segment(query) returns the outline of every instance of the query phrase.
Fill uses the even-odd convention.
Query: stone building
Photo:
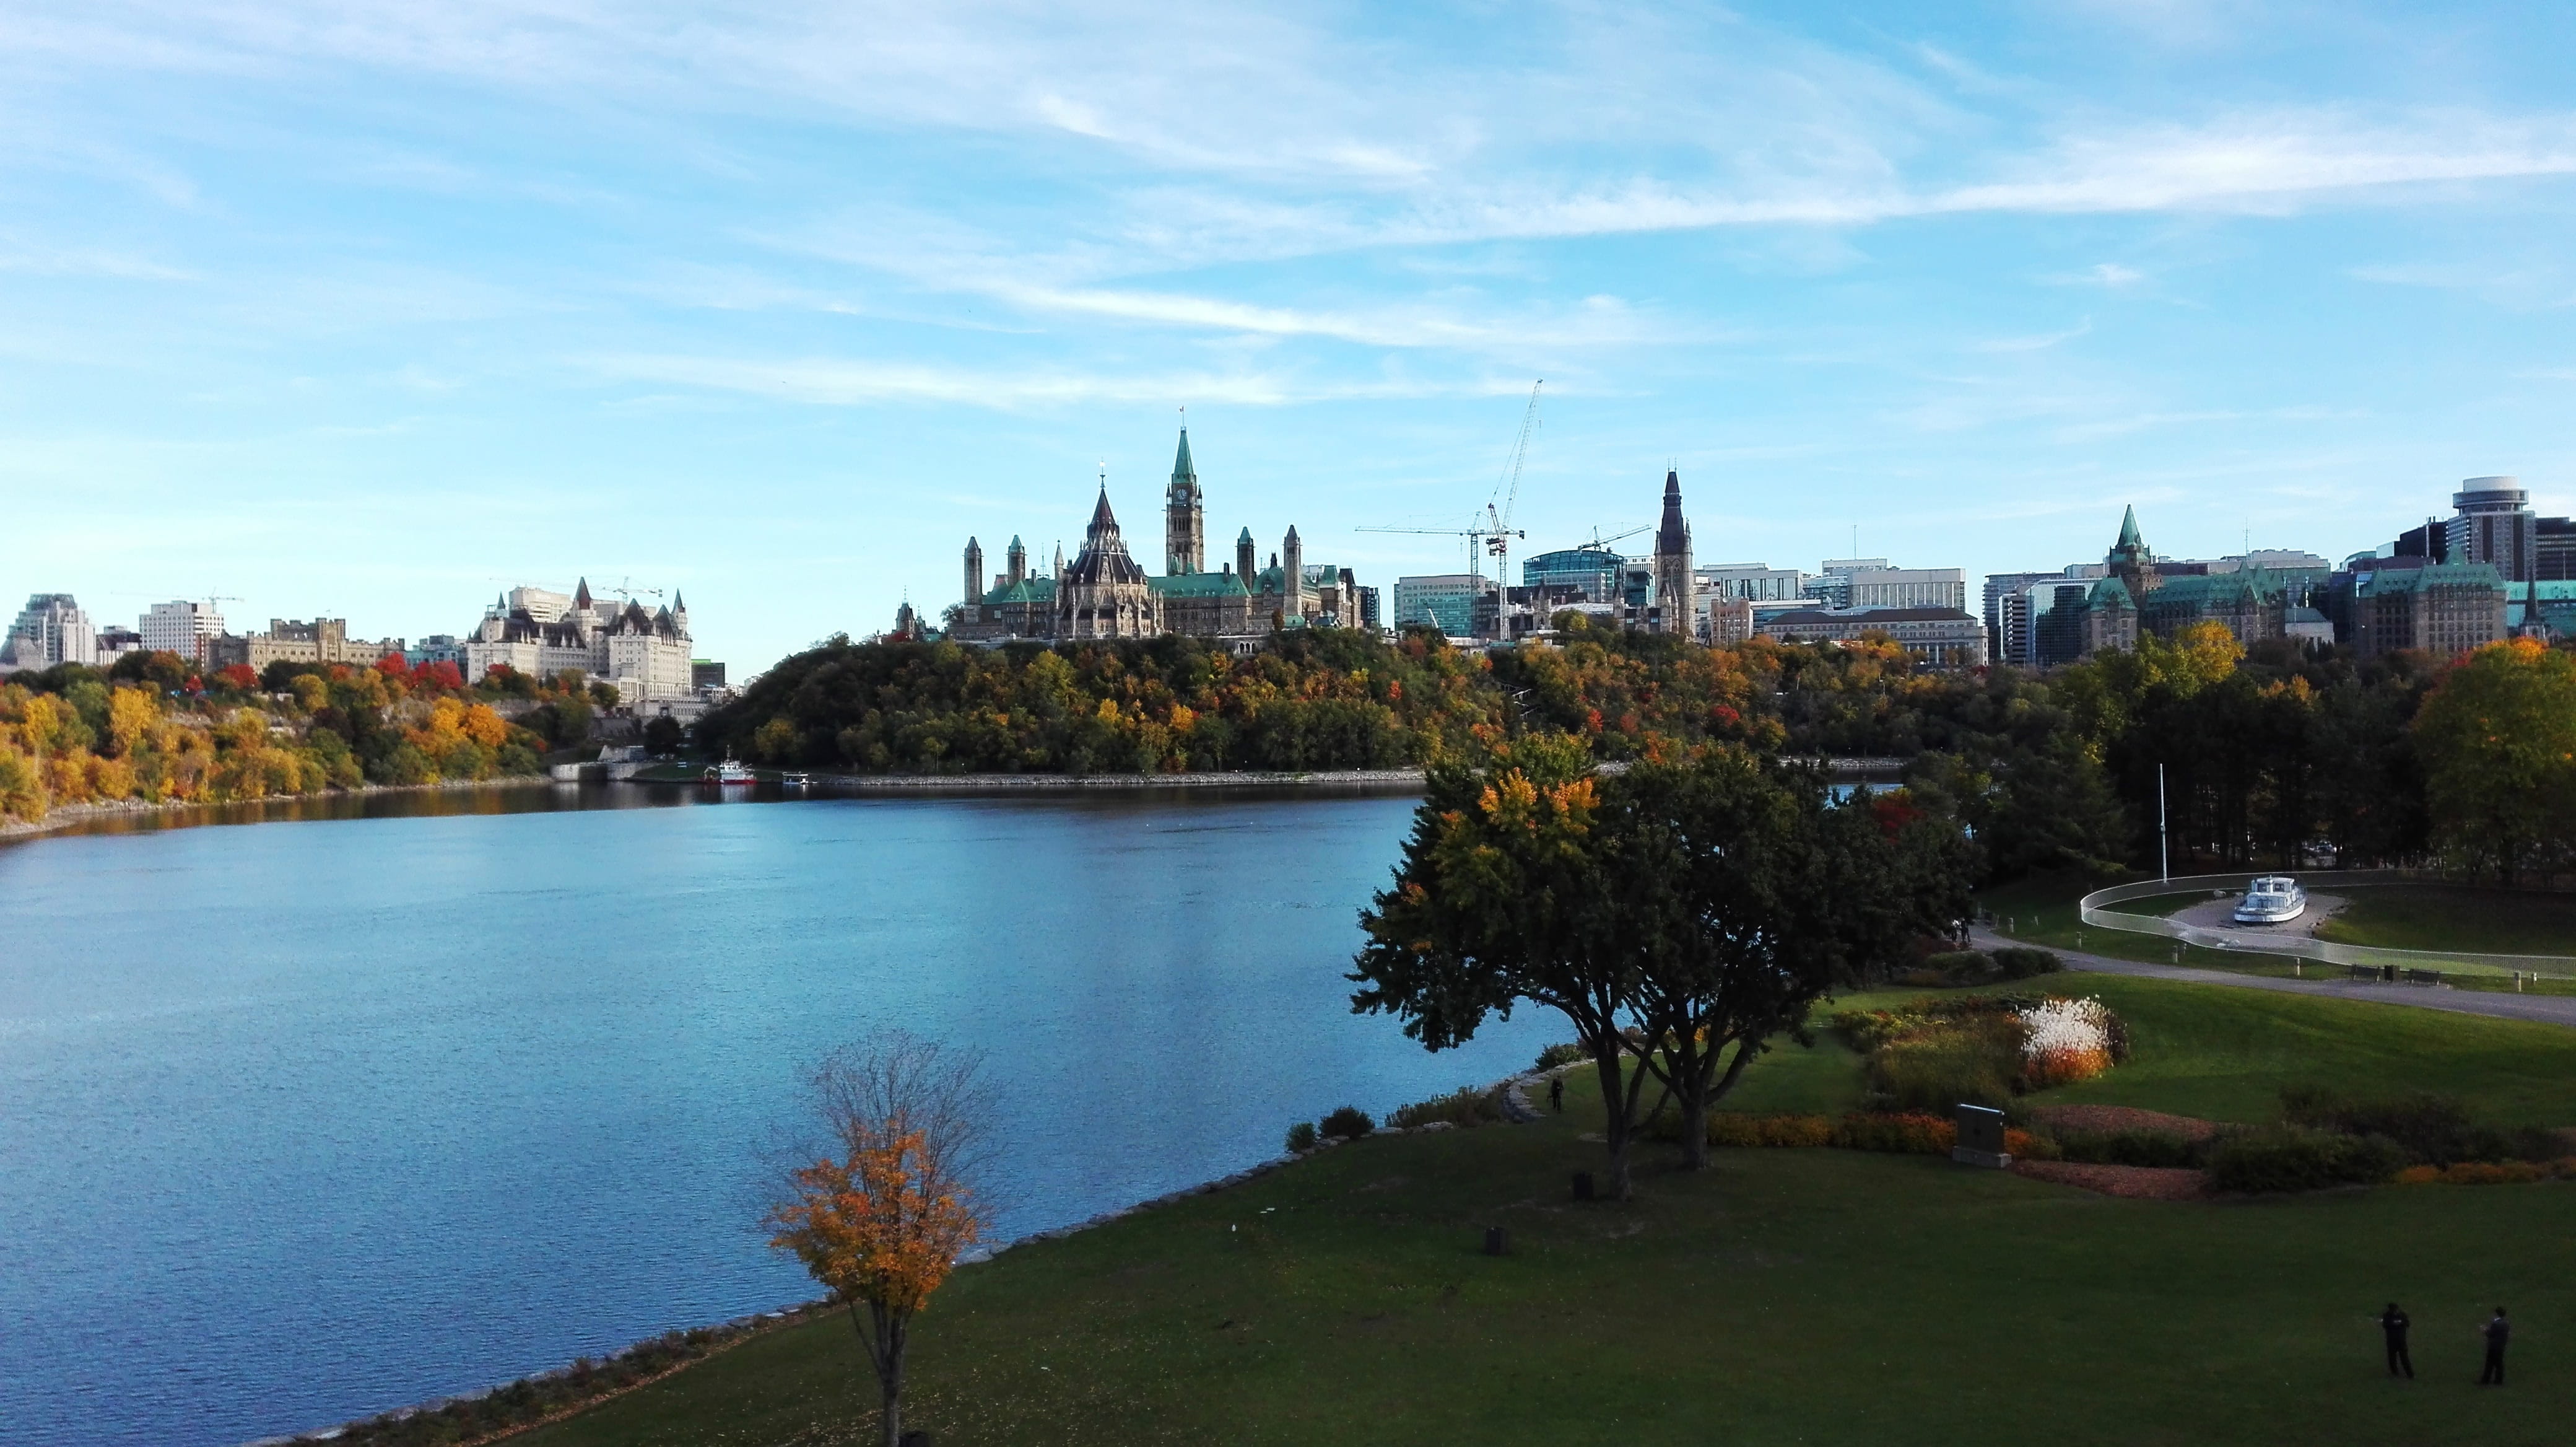
[[[1987,662],[1987,633],[1981,620],[1958,607],[1865,607],[1848,609],[1795,609],[1769,615],[1759,626],[1759,634],[1785,642],[1846,642],[1879,633],[1893,640],[1922,662],[1934,668],[1965,669],[1981,667]],[[1750,627],[1751,602],[1738,599],[1734,606],[1743,610],[1746,623]]]
[[[2377,566],[2359,566],[2338,578],[2344,639],[2363,660],[2407,648],[2451,656],[2505,638],[2510,588],[2498,569],[2489,563],[2436,563],[2414,558],[2373,559]]]
[[[389,654],[405,653],[403,641],[397,638],[381,642],[348,638],[344,619],[316,618],[310,622],[273,618],[266,633],[217,637],[210,647],[212,667],[241,665],[262,673],[272,663],[287,662],[368,666]]]
[[[1668,470],[1653,555],[1654,631],[1691,636],[1697,629],[1697,590],[1691,561],[1692,547],[1690,528],[1683,514],[1677,470]]]
[[[1050,576],[1032,575],[1019,539],[1012,539],[1005,570],[986,580],[981,545],[970,537],[965,554],[966,594],[951,616],[950,635],[969,642],[1147,637],[1170,633],[1231,641],[1239,652],[1256,646],[1276,628],[1359,625],[1365,595],[1349,569],[1305,561],[1302,539],[1293,525],[1263,567],[1248,527],[1238,534],[1232,560],[1206,571],[1204,497],[1184,428],[1164,501],[1164,574],[1146,574],[1123,540],[1102,481],[1082,551],[1069,566],[1058,551]]]
[[[681,596],[649,613],[635,600],[594,599],[583,578],[572,597],[526,586],[515,589],[492,605],[465,644],[466,678],[478,682],[496,665],[541,679],[574,669],[590,681],[612,683],[625,706],[693,698],[688,611]]]

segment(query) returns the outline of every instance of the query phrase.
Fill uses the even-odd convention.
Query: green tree
[[[2563,861],[2572,841],[2569,809],[2576,806],[2576,657],[2546,648],[2535,640],[2519,639],[2478,649],[2448,671],[2423,702],[2412,730],[2426,770],[2426,794],[2435,842],[2447,857],[2475,874],[2491,873],[2504,883]]]
[[[1616,860],[1596,836],[1601,810],[1588,752],[1578,737],[1550,733],[1498,744],[1474,765],[1455,764],[1433,769],[1392,887],[1378,894],[1359,922],[1368,937],[1351,974],[1354,1012],[1395,1014],[1407,1035],[1436,1051],[1463,1043],[1491,1013],[1507,1018],[1516,1002],[1529,1002],[1563,1013],[1596,1066],[1605,1108],[1609,1192],[1617,1200],[1631,1195],[1630,1153],[1647,1073],[1626,1069],[1631,1029],[1643,1034],[1648,1021],[1638,1008],[1638,962],[1621,922]]]

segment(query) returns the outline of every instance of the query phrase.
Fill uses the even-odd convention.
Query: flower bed
[[[1922,1112],[1852,1113],[1837,1117],[1814,1115],[1759,1115],[1714,1111],[1708,1121],[1708,1141],[1713,1146],[1744,1148],[1834,1148],[1894,1153],[1947,1155],[1956,1144],[1956,1129],[1953,1121]],[[2006,1132],[2007,1151],[2048,1153],[2045,1141],[2015,1128]]]
[[[2417,1165],[2400,1170],[2394,1179],[2400,1185],[2444,1184],[2466,1185],[2522,1184],[2576,1178],[2576,1156],[2549,1162],[2461,1162],[2449,1166]]]
[[[1832,1021],[1866,1056],[1865,1072],[1875,1105],[1887,1110],[1945,1112],[1963,1102],[2001,1108],[2017,1095],[2096,1076],[2127,1057],[2126,1025],[2096,998],[1999,995],[1917,999],[1896,1010],[1841,1012]]]

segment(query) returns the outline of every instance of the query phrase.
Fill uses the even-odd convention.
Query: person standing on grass
[[[2411,1381],[2414,1376],[2407,1340],[2410,1320],[2398,1304],[2391,1301],[2380,1318],[2385,1341],[2388,1372],[2393,1377],[2401,1374]]]
[[[2505,1309],[2499,1305],[2483,1330],[2486,1345],[2484,1365],[2478,1385],[2504,1385],[2504,1357],[2510,1334],[2510,1326]]]
[[[1560,1075],[1551,1079],[1549,1090],[1549,1098],[1552,1109],[1559,1114],[1563,1112],[1563,1080]]]

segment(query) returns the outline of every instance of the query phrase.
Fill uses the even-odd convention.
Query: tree
[[[2565,855],[2571,842],[2568,810],[2576,804],[2576,658],[2525,638],[2480,648],[2450,669],[2422,703],[2413,730],[2425,766],[2427,800],[2436,842],[2448,856],[2474,873],[2492,872],[2507,885],[2533,867],[2549,867]]]
[[[1967,912],[1974,854],[1957,822],[1915,806],[1902,792],[1859,795],[1839,806],[1830,805],[1820,779],[1729,746],[1713,746],[1678,764],[1640,764],[1610,785],[1602,843],[1618,893],[1616,918],[1636,961],[1636,1004],[1658,1049],[1640,1054],[1640,1069],[1660,1079],[1679,1106],[1684,1165],[1694,1170],[1707,1165],[1707,1115],[1774,1039],[1785,1034],[1804,1042],[1811,1005],[1837,983],[1865,984],[1921,937],[1944,935]]]
[[[646,722],[643,731],[643,740],[648,753],[656,756],[677,753],[682,746],[685,736],[683,727],[669,715],[657,715]]]
[[[1630,1149],[1646,1073],[1625,1070],[1629,1030],[1647,1023],[1637,1008],[1637,961],[1621,932],[1615,861],[1594,835],[1601,808],[1588,752],[1579,737],[1537,734],[1494,746],[1476,766],[1455,763],[1432,770],[1393,887],[1378,894],[1359,922],[1369,938],[1355,960],[1353,1010],[1396,1014],[1406,1034],[1435,1052],[1469,1039],[1489,1012],[1507,1018],[1515,1002],[1528,1001],[1563,1013],[1596,1065],[1605,1106],[1609,1193],[1622,1201],[1631,1194]]]
[[[775,1249],[792,1252],[849,1314],[881,1387],[883,1447],[900,1447],[903,1378],[910,1325],[983,1226],[971,1181],[980,1167],[991,1102],[980,1081],[978,1058],[891,1030],[831,1053],[808,1077],[809,1123],[822,1138],[790,1145],[766,1221]]]

